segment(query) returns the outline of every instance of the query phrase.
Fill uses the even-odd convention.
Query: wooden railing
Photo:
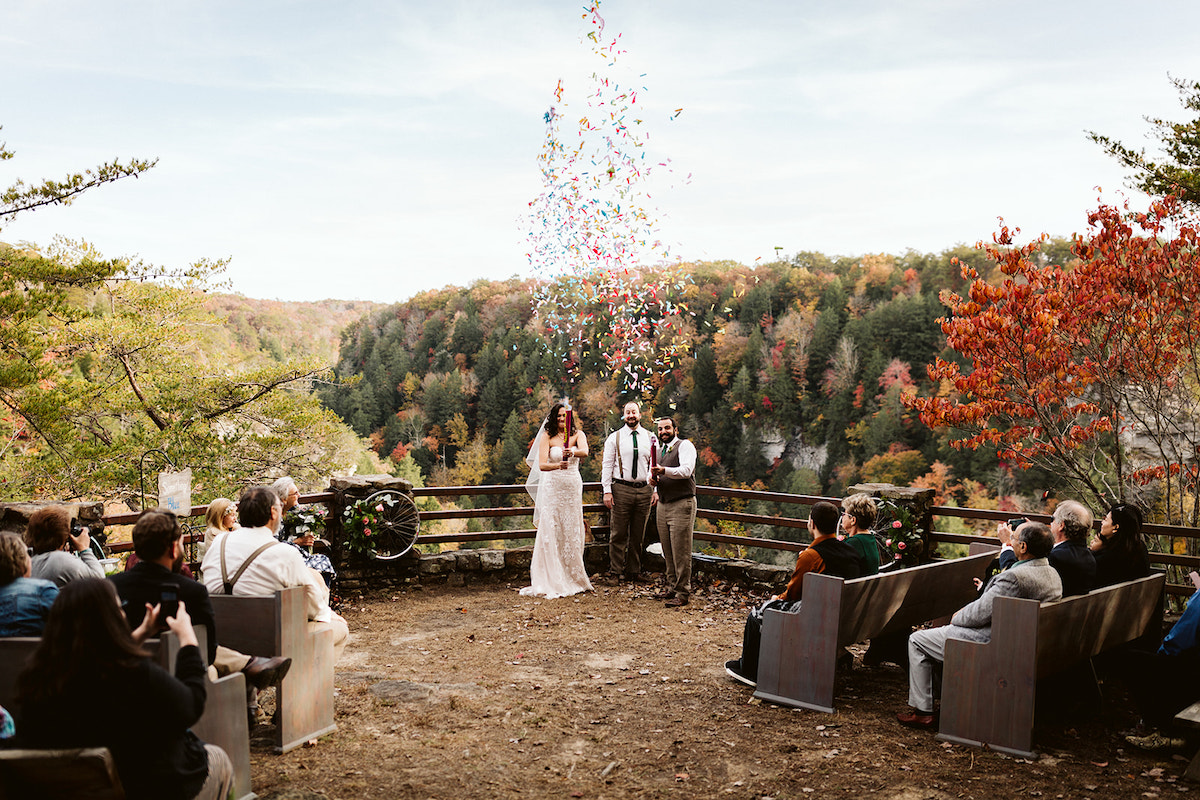
[[[839,498],[703,486],[697,486],[698,502],[704,504],[703,498],[715,498],[718,504],[757,502],[808,507],[822,500],[840,503]],[[702,506],[697,511],[698,519],[748,526],[759,525],[791,529],[807,529],[807,518],[777,514],[756,514]],[[523,505],[420,511],[421,522],[462,519],[494,519],[532,516],[533,507]],[[525,494],[524,484],[415,488],[414,498],[486,497]],[[693,534],[696,540],[741,547],[757,547],[798,552],[806,548],[807,543],[698,530]],[[537,531],[533,529],[523,529],[419,535],[417,544],[532,539]],[[942,506],[932,508],[934,519],[951,518],[981,521],[1003,521],[1016,516],[1049,523],[1049,515]],[[1174,567],[1177,574],[1200,569],[1200,556],[1151,551],[1151,564],[1161,567]],[[1200,529],[1146,524],[1142,529],[1146,536],[1171,539],[1200,540]],[[958,534],[934,531],[929,538],[938,543],[968,545],[973,542],[995,542],[995,537],[978,534]],[[608,533],[607,508],[601,502],[584,502],[583,511],[597,521],[591,528],[594,533]],[[327,503],[335,499],[333,492],[302,494],[301,504]],[[106,525],[129,525],[136,521],[138,513],[105,516]],[[1188,583],[1167,583],[1167,593],[1175,595],[1190,596],[1195,589]],[[590,482],[583,485],[585,496],[595,498],[601,490],[601,483]],[[133,549],[129,542],[110,545],[111,552],[124,552]],[[190,515],[203,517],[208,506],[193,506]],[[191,535],[195,539],[202,535],[201,531]]]

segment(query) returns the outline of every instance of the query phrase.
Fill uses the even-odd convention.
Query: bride
[[[521,594],[551,598],[564,597],[593,589],[585,569],[583,557],[585,533],[582,505],[582,481],[577,462],[589,453],[587,440],[567,406],[561,402],[553,406],[526,459],[531,471],[526,486],[534,502],[534,522],[537,530],[531,566],[531,585],[520,590]]]

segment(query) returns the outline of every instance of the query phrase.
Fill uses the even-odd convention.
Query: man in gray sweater
[[[904,726],[934,729],[937,723],[934,711],[934,665],[944,661],[945,643],[950,638],[979,642],[990,642],[993,604],[996,597],[1019,597],[1043,602],[1062,599],[1062,581],[1057,571],[1049,563],[1047,557],[1054,544],[1050,531],[1043,523],[1027,522],[1017,529],[1013,546],[1018,561],[1013,567],[993,577],[980,597],[954,614],[950,625],[914,632],[909,639],[909,653],[910,711],[897,713],[897,720]]]

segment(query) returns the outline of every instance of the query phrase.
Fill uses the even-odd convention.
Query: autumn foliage
[[[1072,251],[1077,260],[1065,268],[1040,257],[1043,238],[1022,246],[1014,245],[1012,231],[1002,225],[992,244],[980,244],[1003,277],[990,283],[966,265],[962,274],[970,283],[965,297],[946,291],[940,297],[951,313],[940,321],[948,343],[962,360],[937,359],[928,372],[941,388],[931,397],[904,397],[927,424],[963,430],[958,447],[996,446],[1000,459],[1020,467],[1041,466],[1061,475],[1078,490],[1106,501],[1154,492],[1154,500],[1173,521],[1195,521],[1195,456],[1200,445],[1197,358],[1200,353],[1200,265],[1198,220],[1173,196],[1156,200],[1145,214],[1103,204],[1088,216],[1088,234],[1075,236]]]

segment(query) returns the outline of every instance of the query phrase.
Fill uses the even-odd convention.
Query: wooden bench
[[[249,800],[257,796],[251,791],[251,775],[247,705],[246,679],[244,673],[236,672],[215,680],[206,680],[207,697],[204,711],[200,719],[192,726],[192,730],[201,741],[221,747],[230,758],[233,769],[233,797],[237,800]],[[179,647],[178,637],[166,630],[160,640],[147,640],[146,649],[156,649],[159,664],[173,675]],[[205,625],[195,627],[201,653],[207,654],[207,631]]]
[[[110,752],[105,748],[45,750],[22,749],[0,750],[0,800],[23,800],[28,797],[43,800],[123,800],[125,795]]]
[[[838,655],[846,645],[887,634],[907,633],[913,626],[947,616],[977,597],[972,578],[981,578],[999,549],[985,545],[973,548],[974,555],[850,580],[817,573],[804,575],[803,600],[798,612],[765,611],[759,659],[758,685],[753,696],[774,703],[832,713],[835,671]]]
[[[1154,617],[1166,578],[1159,572],[1148,577],[1095,590],[1089,594],[1046,603],[1009,596],[995,599],[990,642],[982,643],[951,639],[946,642],[938,739],[978,746],[1027,758],[1034,756],[1031,746],[1037,681],[1141,636]]]
[[[292,665],[285,679],[277,689],[276,730],[275,752],[283,753],[336,729],[334,718],[334,662],[333,631],[328,628],[310,631],[307,617],[304,588],[294,587],[279,591],[270,596],[250,597],[210,595],[220,644],[242,652],[264,657],[283,656],[292,658]]]
[[[1193,728],[1200,728],[1200,701],[1177,713],[1174,721],[1185,726]],[[1190,761],[1184,774],[1184,778],[1194,781],[1200,781],[1200,752],[1197,752]]]
[[[239,672],[206,683],[207,698],[203,715],[191,729],[203,741],[220,746],[229,755],[234,771],[234,797],[240,799],[256,797],[251,790],[251,778],[245,676]],[[0,704],[12,710],[16,703],[16,679],[42,640],[35,637],[0,638]],[[143,645],[152,653],[160,665],[173,675],[179,647],[178,637],[167,631],[161,639],[149,639]],[[207,632],[204,626],[197,626],[196,631],[202,653],[206,652]],[[73,753],[79,751],[45,751]]]

